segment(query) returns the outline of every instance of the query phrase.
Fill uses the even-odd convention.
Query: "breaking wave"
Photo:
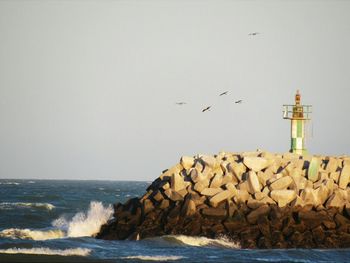
[[[88,256],[92,250],[84,248],[64,249],[52,249],[44,247],[40,247],[38,248],[16,248],[0,249],[0,253],[7,254],[25,254],[46,255],[50,255],[69,256]]]
[[[4,238],[19,239],[45,240],[62,238],[69,237],[76,237],[93,236],[99,232],[101,226],[106,223],[111,217],[113,213],[113,209],[111,205],[104,207],[102,203],[92,201],[90,205],[89,209],[87,213],[80,212],[75,215],[71,220],[67,220],[64,216],[57,219],[52,222],[54,229],[46,230],[39,230],[21,229],[13,228],[2,230],[0,233],[0,237]]]
[[[1,203],[0,204],[0,209],[5,209],[24,208],[34,208],[51,210],[55,208],[55,206],[49,203],[34,203],[16,202],[12,202],[14,203],[8,202],[3,202]]]
[[[135,259],[147,261],[173,261],[182,259],[185,257],[179,256],[156,256],[158,255],[152,256],[145,256],[139,255],[141,256],[131,256],[123,257],[123,259]]]
[[[88,212],[86,214],[82,212],[77,213],[69,222],[65,217],[61,217],[55,220],[52,224],[53,226],[66,231],[68,237],[76,237],[93,236],[99,232],[101,226],[106,223],[112,217],[113,213],[113,209],[111,205],[110,205],[105,208],[101,202],[92,201],[90,205]]]
[[[196,237],[181,235],[167,235],[160,238],[163,240],[173,243],[184,245],[199,247],[208,246],[224,248],[228,248],[237,249],[241,248],[240,244],[236,242],[234,242],[225,237],[224,236],[217,239],[212,239],[204,237]]]
[[[62,231],[57,229],[55,230],[48,230],[46,231],[40,230],[20,229],[14,228],[9,228],[11,229],[6,229],[0,232],[0,238],[22,239],[43,240],[54,239],[61,238],[65,237],[65,233]]]

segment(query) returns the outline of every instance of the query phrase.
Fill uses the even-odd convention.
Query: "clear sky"
[[[313,138],[308,139],[308,147],[311,153],[337,155],[350,153],[350,1],[201,1],[197,0],[57,1],[8,1],[0,0],[0,178],[152,180],[159,176],[161,171],[177,163],[182,155],[194,155],[198,153],[214,154],[220,151],[250,151],[259,148],[274,152],[288,151],[290,144],[290,122],[282,119],[282,104],[292,103],[297,89],[301,91],[303,103],[313,105]],[[202,109],[210,104],[212,110],[202,113]],[[177,101],[186,101],[187,105],[177,106]],[[243,104],[234,104],[237,99],[243,99]],[[260,32],[255,36],[248,36],[252,32]],[[227,96],[217,96],[227,90]]]

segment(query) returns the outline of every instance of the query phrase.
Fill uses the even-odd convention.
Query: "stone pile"
[[[221,152],[215,156],[199,155],[193,157],[183,156],[179,163],[164,172],[147,188],[147,192],[140,198],[131,199],[124,204],[115,204],[114,220],[103,226],[97,238],[110,239],[137,239],[170,234],[180,234],[196,236],[204,236],[213,238],[223,235],[241,243],[243,248],[285,248],[290,247],[319,248],[350,247],[350,189],[348,185],[350,181],[350,157],[344,156],[337,157],[323,156],[301,156],[289,153],[279,154],[258,151],[254,152],[234,153]]]

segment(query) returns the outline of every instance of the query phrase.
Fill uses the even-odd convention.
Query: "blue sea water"
[[[93,237],[101,225],[111,218],[112,210],[111,204],[117,202],[124,202],[130,198],[142,195],[150,182],[94,181],[20,180],[0,180],[0,262],[152,262],[156,261],[161,262],[350,262],[350,249],[329,250],[305,249],[273,250],[254,250],[240,249],[239,244],[231,242],[224,238],[214,240],[202,237],[172,236],[166,236],[137,241],[112,241],[98,240]]]

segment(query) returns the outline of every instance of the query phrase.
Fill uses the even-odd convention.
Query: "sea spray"
[[[77,213],[71,220],[67,220],[64,216],[57,219],[52,222],[53,229],[41,229],[39,230],[11,228],[0,231],[0,238],[22,239],[43,240],[55,239],[69,237],[76,237],[93,236],[99,231],[101,226],[107,222],[111,217],[113,213],[113,209],[111,205],[104,207],[101,202],[92,201],[90,204],[89,209],[87,213],[81,212]]]
[[[113,213],[113,209],[111,205],[104,207],[101,202],[91,201],[89,209],[86,214],[82,212],[77,213],[69,222],[63,217],[59,217],[61,218],[55,220],[52,224],[53,226],[66,231],[68,237],[74,237],[93,236],[98,233],[102,225],[106,223],[111,218]]]

